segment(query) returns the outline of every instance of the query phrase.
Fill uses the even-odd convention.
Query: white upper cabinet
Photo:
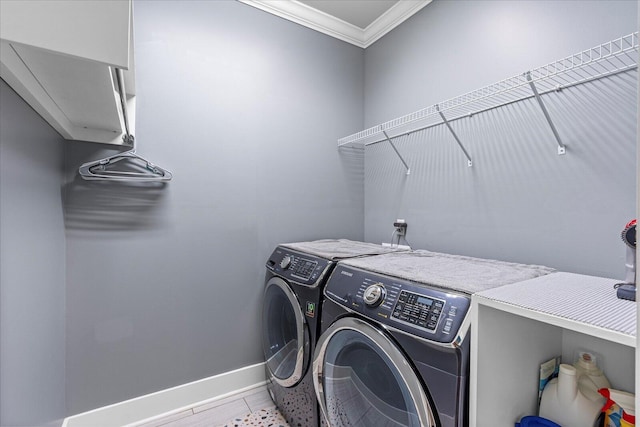
[[[0,76],[53,127],[66,139],[115,144],[121,144],[125,129],[122,109],[115,72],[116,67],[123,70],[129,119],[130,133],[134,134],[135,118],[135,86],[133,52],[133,21],[131,0],[1,0],[0,5]]]

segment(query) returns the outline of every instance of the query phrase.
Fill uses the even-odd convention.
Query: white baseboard
[[[260,363],[232,371],[135,398],[68,417],[64,421],[61,427],[103,427],[124,426],[142,421],[151,420],[160,416],[182,411],[194,406],[225,398],[238,392],[262,385],[266,382],[264,363]]]

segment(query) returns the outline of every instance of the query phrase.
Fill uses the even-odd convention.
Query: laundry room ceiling
[[[367,47],[399,25],[433,0],[281,0],[277,1],[267,0],[238,0],[244,3],[291,21],[363,48]]]

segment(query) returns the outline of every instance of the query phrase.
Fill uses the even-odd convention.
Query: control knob
[[[288,255],[281,260],[280,265],[281,268],[286,270],[291,264],[292,260],[292,257]]]
[[[376,307],[380,305],[384,299],[386,294],[385,288],[382,283],[377,283],[369,286],[365,289],[363,297],[365,304],[370,307]]]

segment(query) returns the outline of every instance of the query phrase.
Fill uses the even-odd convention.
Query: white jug
[[[581,392],[589,399],[598,402],[601,396],[598,392],[599,389],[604,388],[611,388],[611,385],[601,370],[597,367],[594,356],[588,352],[580,352],[577,360],[573,365],[576,369],[577,373],[578,387]]]
[[[586,396],[579,390],[578,383],[578,372],[575,367],[567,364],[561,364],[559,370],[558,378],[551,380],[546,386],[543,392],[540,407],[540,416],[546,418],[559,424],[563,427],[591,427],[595,424],[601,409],[606,400],[601,397],[594,400]]]

